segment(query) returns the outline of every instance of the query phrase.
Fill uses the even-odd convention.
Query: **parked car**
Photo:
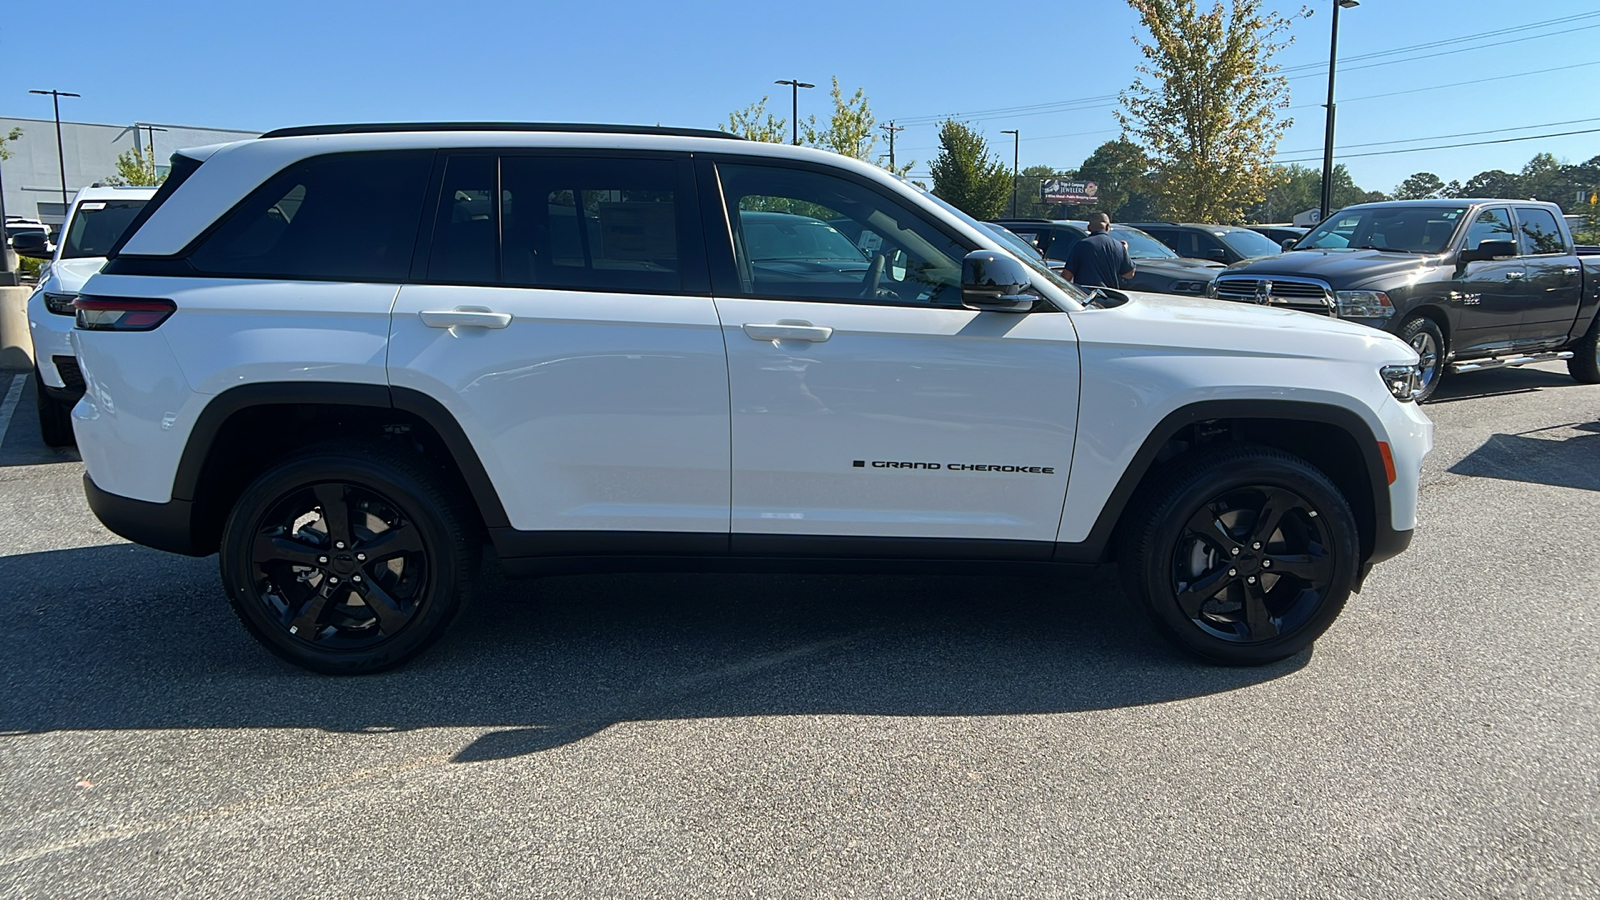
[[[1309,233],[1311,229],[1293,225],[1267,224],[1245,226],[1267,237],[1285,249],[1289,249],[1302,238]]]
[[[1418,352],[1425,372],[1418,399],[1428,399],[1444,375],[1565,358],[1573,378],[1586,383],[1600,383],[1600,316],[1600,257],[1578,253],[1558,207],[1550,203],[1497,199],[1385,201],[1348,207],[1326,218],[1289,253],[1230,266],[1213,284],[1214,296],[1345,318],[1398,335]]]
[[[1123,281],[1123,289],[1148,292],[1199,295],[1204,293],[1209,283],[1223,268],[1222,263],[1181,258],[1164,244],[1136,228],[1114,222],[1111,234],[1127,243],[1129,254],[1135,265],[1135,276]],[[1087,222],[1080,220],[1003,219],[994,221],[1035,245],[1047,259],[1064,263],[1073,244],[1087,236]]]
[[[6,216],[4,223],[4,237],[6,246],[11,246],[14,238],[23,233],[38,233],[43,235],[46,241],[50,240],[52,236],[48,225],[39,221],[16,216]]]
[[[48,446],[69,446],[75,441],[69,412],[84,392],[84,383],[70,339],[75,313],[73,305],[84,282],[105,263],[105,255],[156,191],[150,188],[93,187],[81,189],[71,200],[60,243],[53,246],[43,234],[32,231],[17,235],[15,244],[18,254],[49,262],[41,271],[38,285],[28,301],[27,308],[35,365],[36,406],[42,437]]]
[[[1013,251],[1028,258],[1044,262],[1053,270],[1059,272],[1065,265],[1064,261],[1046,259],[1037,247],[1030,241],[1016,234],[997,222],[985,222],[981,223],[998,237]]]
[[[1284,251],[1281,242],[1275,242],[1253,230],[1241,226],[1211,225],[1188,223],[1135,222],[1127,224],[1143,231],[1165,244],[1181,257],[1207,260],[1227,264],[1247,259],[1276,255]]]
[[[872,165],[818,150],[663,127],[415,124],[286,128],[253,140],[177,153],[169,180],[76,299],[77,343],[89,390],[73,412],[91,510],[115,532],[152,547],[199,556],[220,552],[223,589],[246,628],[275,654],[316,671],[360,674],[402,664],[437,639],[470,601],[481,544],[492,543],[508,575],[646,568],[1062,572],[1062,564],[1118,560],[1130,594],[1172,642],[1214,663],[1258,664],[1300,652],[1330,625],[1372,565],[1404,550],[1415,525],[1419,473],[1432,425],[1410,400],[1417,355],[1404,343],[1334,319],[1308,322],[1296,313],[1183,297],[1083,292],[964,214]],[[864,252],[859,267],[828,228]]]

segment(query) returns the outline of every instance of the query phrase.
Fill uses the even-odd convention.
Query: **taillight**
[[[78,295],[70,292],[44,292],[43,297],[44,305],[49,313],[59,315],[70,316],[75,314],[74,303]]]
[[[176,303],[167,299],[142,299],[80,295],[74,303],[76,314],[76,327],[85,330],[116,331],[153,331],[176,311]]]

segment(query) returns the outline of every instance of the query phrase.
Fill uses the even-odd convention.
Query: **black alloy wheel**
[[[258,478],[241,496],[225,529],[222,552],[223,577],[236,612],[254,636],[279,656],[309,669],[334,674],[357,674],[395,667],[426,649],[456,618],[467,601],[476,565],[475,544],[465,538],[459,501],[438,486],[416,461],[379,445],[309,454],[280,464]]]
[[[1143,491],[1123,531],[1119,554],[1125,587],[1167,639],[1210,662],[1228,665],[1256,665],[1283,659],[1308,647],[1335,620],[1354,586],[1361,548],[1350,504],[1324,474],[1296,456],[1271,448],[1240,444],[1179,460]]]

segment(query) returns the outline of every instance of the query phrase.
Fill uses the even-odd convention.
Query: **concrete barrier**
[[[0,369],[30,369],[33,365],[33,347],[27,318],[26,303],[33,290],[32,286],[0,287]]]

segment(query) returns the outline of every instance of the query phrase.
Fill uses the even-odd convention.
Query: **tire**
[[[1311,645],[1338,617],[1356,581],[1360,548],[1354,517],[1345,498],[1324,474],[1297,457],[1275,449],[1252,445],[1236,445],[1180,462],[1141,493],[1118,546],[1124,589],[1149,616],[1157,631],[1175,645],[1211,663],[1230,666],[1267,664],[1292,656]],[[1271,522],[1260,521],[1262,512],[1280,510]]]
[[[354,443],[317,448],[273,466],[253,481],[238,498],[223,529],[220,557],[221,575],[233,609],[249,632],[273,653],[298,666],[326,674],[359,675],[397,667],[426,650],[462,615],[474,595],[481,547],[464,502],[416,457],[378,443]]]
[[[1588,384],[1600,384],[1600,314],[1598,314],[1583,337],[1570,348],[1575,355],[1567,361],[1569,372],[1574,379],[1581,383]]]
[[[1417,316],[1407,321],[1397,335],[1419,353],[1423,367],[1423,386],[1412,398],[1418,403],[1424,402],[1432,396],[1444,378],[1447,346],[1441,330],[1432,319],[1422,316]]]
[[[51,397],[45,389],[41,374],[36,366],[34,373],[37,413],[43,442],[49,447],[66,447],[75,446],[75,438],[71,418],[71,405],[60,402]]]

